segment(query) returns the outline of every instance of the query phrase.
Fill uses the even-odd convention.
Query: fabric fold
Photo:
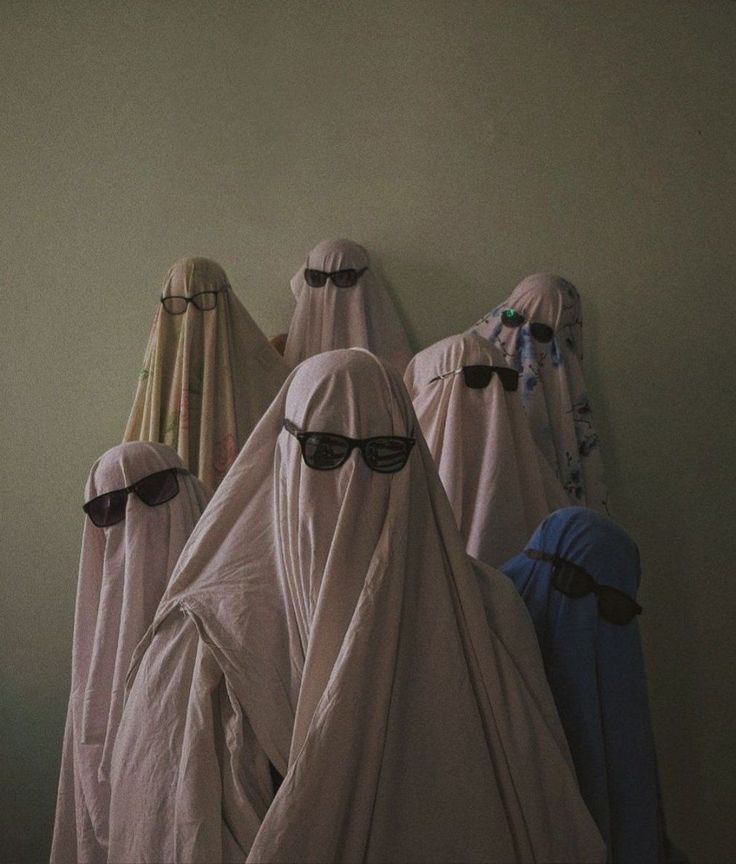
[[[177,558],[206,503],[207,495],[201,483],[192,475],[178,475],[179,493],[163,505],[148,506],[130,492],[123,521],[102,529],[85,518],[74,625],[71,690],[66,726],[51,859],[52,864],[94,864],[107,862],[111,756],[123,708],[126,673],[136,647],[154,618],[155,612]],[[87,484],[85,501],[111,491],[126,488],[144,477],[171,468],[183,468],[178,455],[167,446],[148,442],[134,442],[117,446],[103,455],[93,466]]]
[[[669,862],[686,860],[667,841],[660,799],[656,756],[637,618],[624,625],[609,622],[600,614],[594,593],[573,599],[557,590],[554,585],[552,563],[533,559],[521,552],[502,567],[526,603],[535,626],[547,676],[573,756],[581,792],[607,844],[610,862]],[[533,533],[525,547],[570,561],[587,571],[599,585],[609,586],[635,599],[640,581],[639,549],[625,531],[606,517],[583,507],[563,508],[545,519]]]
[[[443,339],[417,354],[407,368],[404,378],[425,438],[436,464],[469,554],[492,566],[498,566],[520,549],[535,526],[552,511],[570,504],[570,500],[533,440],[518,390],[505,390],[498,375],[494,371],[487,386],[473,389],[465,383],[463,368],[469,366],[506,367],[505,359],[498,349],[473,331]]]
[[[593,423],[592,412],[583,373],[582,306],[577,288],[562,277],[540,273],[525,277],[508,298],[470,328],[489,340],[503,353],[506,363],[520,372],[520,391],[534,439],[574,504],[580,504],[606,513],[608,494],[604,479],[598,435]]]
[[[284,353],[287,364],[291,367],[310,357],[325,351],[343,348],[362,347],[389,361],[403,372],[411,356],[406,334],[395,307],[379,275],[371,264],[366,249],[353,241],[342,239],[324,240],[310,251],[304,266],[300,268],[291,280],[291,289],[297,303],[289,328]],[[322,287],[311,287],[307,284],[304,273],[306,267],[329,273],[345,269],[364,270],[353,287],[337,287],[331,278]]]
[[[371,861],[602,861],[606,852],[581,798],[527,612],[507,580],[468,557],[399,372],[364,349],[330,351],[305,361],[290,376],[221,485],[183,553],[129,678],[129,691],[113,757],[111,860],[232,861],[246,853],[252,862]],[[372,471],[356,449],[338,470],[315,470],[305,465],[298,441],[282,427],[285,417],[303,431],[334,433],[361,439],[381,435],[417,438],[404,468],[388,475]],[[244,730],[242,740],[231,742],[221,714],[218,731],[203,708],[216,681]],[[219,739],[229,741],[226,767],[218,760],[218,777],[191,763],[193,748],[205,762]],[[201,808],[199,820],[172,820],[169,814]],[[240,834],[231,826],[234,810],[246,814]],[[205,670],[197,661],[204,650],[215,662]],[[271,765],[285,778],[276,792]]]
[[[281,386],[287,374],[287,367],[233,291],[223,269],[215,262],[205,258],[182,258],[172,266],[163,283],[162,298],[186,297],[213,308],[199,309],[191,302],[181,301],[187,310],[180,314],[172,314],[160,303],[155,314],[133,405],[124,435],[124,441],[149,440],[167,444],[177,451],[184,464],[212,491],[219,485],[243,444]]]

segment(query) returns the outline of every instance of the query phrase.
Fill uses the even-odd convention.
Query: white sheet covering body
[[[604,479],[598,436],[593,423],[592,412],[583,373],[582,307],[577,288],[561,277],[539,272],[522,280],[507,299],[471,328],[496,345],[504,353],[507,364],[520,371],[520,391],[535,441],[560,480],[573,503],[606,512],[608,494]],[[554,336],[550,342],[540,342],[533,337],[530,326],[533,322],[553,328]],[[523,326],[510,327],[503,324],[506,310],[514,310],[525,318]]]
[[[283,359],[271,345],[232,290],[226,275],[220,265],[206,258],[182,258],[171,267],[164,282],[162,296],[191,296],[204,292],[218,291],[215,308],[203,312],[190,302],[184,314],[170,314],[159,302],[152,326],[134,401],[124,437],[124,441],[147,440],[165,443],[177,450],[184,463],[212,491],[220,483],[246,439],[282,385],[288,371]]]
[[[283,355],[290,368],[307,358],[328,350],[353,347],[362,347],[393,363],[402,373],[412,355],[407,338],[393,303],[379,276],[371,266],[367,251],[357,243],[344,239],[334,239],[321,242],[310,252],[305,263],[291,279],[291,288],[296,302]],[[330,278],[323,287],[313,288],[304,279],[304,267],[329,272],[345,269],[366,270],[352,288],[337,288]]]
[[[179,493],[169,501],[151,508],[133,494],[128,495],[125,520],[106,528],[97,527],[85,516],[74,625],[71,692],[66,723],[51,860],[52,864],[103,864],[107,861],[110,758],[122,710],[126,674],[133,650],[153,620],[156,609],[178,557],[206,503],[206,492],[197,478],[190,475],[178,475]],[[85,500],[128,486],[149,475],[171,467],[184,467],[173,449],[157,443],[136,442],[115,446],[94,464],[87,483]]]
[[[147,637],[131,666],[130,689],[113,759],[111,861],[243,862],[290,862],[603,861],[603,843],[579,795],[568,749],[546,681],[531,621],[507,579],[468,557],[399,373],[365,350],[332,351],[307,360],[295,370],[238,457],[188,543]],[[305,466],[297,440],[281,427],[285,416],[303,430],[358,436],[417,435],[406,466],[393,475],[370,471],[357,449],[339,469],[320,471]],[[275,798],[269,762],[285,777]]]
[[[447,374],[472,365],[506,367],[503,354],[486,339],[471,331],[439,341],[416,355],[407,368],[404,378],[426,441],[435,461],[469,554],[491,566],[499,566],[524,547],[527,537],[549,512],[571,504],[555,475],[533,441],[519,391],[505,391],[495,372],[487,387],[475,389],[467,386],[462,371]]]

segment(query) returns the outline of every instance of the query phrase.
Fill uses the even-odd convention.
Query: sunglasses
[[[486,365],[467,365],[432,378],[429,383],[448,377],[462,371],[466,386],[473,389],[487,388],[495,372],[505,391],[517,391],[519,374],[516,370],[506,367]]]
[[[176,315],[184,314],[190,302],[200,311],[211,311],[217,306],[217,295],[220,291],[206,291],[189,296],[177,295],[161,296],[160,300],[165,309],[169,314]]]
[[[597,583],[588,572],[574,563],[550,554],[535,550],[525,550],[525,554],[531,559],[550,562],[553,566],[553,586],[568,597],[577,598],[593,593],[597,596],[599,614],[609,622],[618,625],[626,625],[637,615],[642,613],[642,607],[627,594],[614,588]]]
[[[547,325],[536,322],[530,322],[529,328],[532,336],[537,342],[548,343],[554,338],[554,330]],[[501,316],[501,321],[502,325],[510,328],[517,328],[523,325],[526,320],[522,315],[513,309],[505,309]]]
[[[336,434],[300,431],[290,420],[284,419],[284,429],[299,441],[304,462],[307,466],[316,470],[331,470],[342,466],[347,460],[353,449],[358,448],[369,468],[379,473],[396,473],[405,466],[415,441],[413,437],[379,436],[362,439],[355,439]]]
[[[368,267],[365,267],[359,270],[353,268],[343,269],[331,272],[327,272],[315,269],[305,268],[304,273],[305,280],[309,286],[315,288],[324,286],[328,278],[331,279],[334,285],[339,288],[345,288],[354,287],[362,274],[367,271]]]
[[[174,498],[179,492],[177,474],[190,474],[186,469],[174,467],[148,475],[125,488],[108,492],[94,498],[84,504],[83,509],[96,527],[109,527],[123,520],[125,516],[128,495],[133,492],[148,506],[158,506]]]

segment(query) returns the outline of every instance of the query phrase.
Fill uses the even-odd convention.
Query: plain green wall
[[[541,269],[560,272],[579,286],[584,300],[587,374],[610,480],[613,513],[636,537],[643,555],[642,622],[663,789],[672,836],[698,861],[727,860],[736,850],[734,800],[734,479],[734,295],[736,4],[729,2],[556,2],[540,0],[370,2],[0,2],[0,234],[2,390],[2,651],[0,860],[43,861],[48,854],[67,695],[83,484],[94,458],[121,439],[162,277],[173,260],[185,254],[212,256],[223,264],[243,301],[268,335],[282,329],[290,317],[289,279],[313,243],[335,234],[365,243],[385,274],[416,348],[465,328],[505,296],[522,276]]]

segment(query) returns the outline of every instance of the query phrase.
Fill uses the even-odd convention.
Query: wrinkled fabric
[[[307,358],[328,350],[353,347],[362,347],[389,361],[403,372],[411,356],[407,338],[393,303],[379,276],[371,266],[367,251],[357,243],[342,238],[320,242],[309,254],[305,263],[292,278],[291,287],[296,303],[283,355],[290,368]],[[320,288],[311,288],[304,279],[305,267],[326,272],[352,268],[358,270],[368,268],[353,288],[338,288],[329,280]]]
[[[176,450],[184,463],[212,491],[219,485],[243,444],[286,378],[287,367],[230,287],[226,274],[216,262],[203,258],[184,258],[176,262],[169,271],[164,282],[162,296],[189,296],[206,291],[219,291],[216,308],[202,312],[189,303],[185,314],[171,315],[159,303],[154,317],[134,402],[124,436],[124,441],[147,440],[165,443]]]
[[[125,520],[107,528],[98,528],[85,516],[74,625],[71,692],[66,723],[51,860],[52,864],[94,864],[107,862],[110,760],[122,710],[126,672],[134,649],[153,620],[156,609],[178,557],[204,507],[207,497],[203,485],[192,475],[178,475],[179,493],[169,501],[151,508],[133,494],[128,495]],[[171,448],[157,443],[135,442],[117,446],[103,455],[93,466],[85,491],[85,501],[110,491],[127,487],[144,477],[171,467],[183,467],[180,459]]]
[[[552,587],[552,563],[534,560],[522,553],[505,563],[501,569],[512,580],[527,605],[535,626],[548,678],[570,747],[584,798],[608,846],[610,863],[653,862],[684,859],[670,850],[663,828],[655,750],[637,617],[625,626],[612,624],[599,615],[595,594],[572,599]],[[586,508],[561,509],[544,520],[531,537],[525,547],[556,555],[583,567],[598,583],[616,588],[635,599],[640,581],[639,549],[624,531],[609,519]]]
[[[507,364],[520,371],[520,394],[529,419],[534,439],[574,503],[606,513],[608,493],[604,480],[598,435],[593,424],[592,412],[583,374],[582,310],[579,294],[573,285],[561,277],[547,274],[535,274],[522,280],[507,299],[471,328],[496,345],[503,352]],[[545,324],[555,331],[550,343],[539,343],[531,336],[530,322]],[[527,323],[515,329],[502,325],[502,313],[511,308],[525,317]]]
[[[113,757],[111,860],[201,862],[265,862],[601,861],[604,856],[601,840],[581,799],[526,609],[505,577],[468,558],[399,373],[365,350],[331,351],[304,362],[295,370],[243,449],[185,548],[152,627],[132,660],[126,706]],[[304,466],[298,442],[281,427],[285,416],[302,429],[360,437],[413,434],[418,439],[405,467],[395,475],[372,472],[356,450],[339,470],[317,471]],[[271,766],[285,779],[276,793]]]
[[[466,386],[462,372],[446,375],[465,366],[477,365],[505,367],[504,357],[498,349],[473,331],[442,340],[416,355],[407,368],[404,378],[426,441],[435,461],[469,554],[496,568],[521,548],[532,531],[547,514],[570,503],[554,473],[534,443],[518,391],[505,391],[495,372],[486,388],[473,389]]]

